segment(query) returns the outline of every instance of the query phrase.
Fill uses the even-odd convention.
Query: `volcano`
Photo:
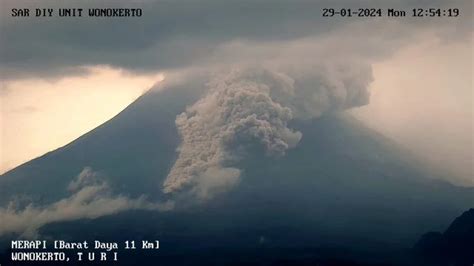
[[[227,264],[279,264],[314,261],[322,261],[325,257],[377,259],[376,251],[389,247],[400,248],[409,247],[426,231],[443,231],[458,214],[474,206],[474,189],[456,186],[440,180],[438,174],[427,168],[410,154],[385,137],[369,129],[348,114],[332,113],[319,118],[291,121],[291,127],[301,132],[303,137],[296,147],[287,151],[285,156],[275,158],[266,156],[258,149],[248,152],[239,163],[242,173],[240,182],[229,190],[206,202],[198,202],[166,212],[131,210],[96,218],[52,223],[41,228],[40,233],[57,239],[111,239],[115,241],[153,237],[160,240],[160,252],[156,255],[144,254],[142,263],[155,262],[163,265],[220,263]],[[105,175],[115,193],[135,197],[143,195],[154,201],[166,200],[171,196],[162,192],[162,184],[177,158],[180,139],[175,123],[176,116],[199,98],[204,88],[191,89],[177,86],[163,90],[153,89],[144,94],[114,118],[65,146],[26,163],[0,176],[0,206],[5,206],[15,197],[27,198],[38,205],[50,204],[68,196],[67,188],[73,178],[86,166]]]

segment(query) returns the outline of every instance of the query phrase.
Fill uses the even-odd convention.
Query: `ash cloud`
[[[97,173],[87,166],[69,185],[68,189],[72,194],[68,197],[46,206],[37,206],[30,204],[23,208],[19,206],[18,202],[12,201],[7,208],[0,208],[0,236],[9,233],[19,234],[23,237],[32,238],[36,237],[40,228],[49,223],[74,220],[87,218],[92,219],[107,215],[114,214],[122,211],[135,209],[164,211],[173,209],[173,202],[157,203],[150,202],[143,196],[132,199],[122,195],[113,195],[110,185]]]
[[[294,147],[301,137],[302,134],[287,127],[287,123],[293,117],[290,109],[274,101],[270,95],[270,87],[263,82],[251,78],[247,78],[239,71],[234,71],[227,75],[215,77],[209,84],[209,91],[205,96],[179,115],[176,120],[176,125],[182,138],[182,143],[179,149],[179,155],[164,184],[164,192],[168,193],[178,190],[187,185],[199,184],[194,188],[198,196],[208,197],[210,187],[215,189],[235,183],[240,174],[240,170],[230,166],[239,160],[239,155],[234,152],[235,145],[243,146],[255,140],[264,146],[266,153],[274,155],[283,155],[287,149]],[[227,180],[215,178],[216,174]],[[210,180],[213,185],[206,185]]]
[[[178,149],[179,154],[163,185],[163,192],[168,193],[187,191],[202,201],[211,198],[216,194],[226,191],[239,182],[242,170],[237,166],[248,148],[256,146],[261,147],[267,156],[284,156],[287,151],[297,145],[302,137],[302,133],[289,127],[288,123],[293,119],[310,119],[319,117],[325,113],[343,110],[368,103],[369,97],[368,86],[372,79],[371,69],[369,65],[347,63],[345,64],[319,64],[315,63],[294,69],[288,64],[273,66],[239,66],[227,71],[219,71],[209,80],[207,93],[178,116],[175,123],[183,141]]]

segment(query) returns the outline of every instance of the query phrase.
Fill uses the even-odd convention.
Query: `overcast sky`
[[[268,61],[283,54],[317,61],[331,53],[338,61],[347,58],[360,60],[372,65],[373,81],[370,88],[372,93],[369,105],[353,111],[355,115],[371,127],[394,139],[430,162],[441,165],[453,174],[452,181],[474,186],[472,167],[472,111],[472,62],[473,56],[472,1],[359,1],[337,1],[253,1],[101,1],[99,5],[78,1],[44,1],[40,2],[0,0],[0,51],[1,157],[0,172],[5,171],[46,152],[64,145],[112,117],[154,84],[166,77],[166,73],[189,68],[231,64],[242,61]],[[415,7],[459,8],[461,13],[458,18],[323,18],[320,10],[325,7],[344,8],[370,7],[403,9],[409,11]],[[106,7],[134,7],[143,9],[143,16],[132,18],[12,18],[11,8],[73,8]]]

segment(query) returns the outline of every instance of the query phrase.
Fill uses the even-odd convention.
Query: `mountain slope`
[[[407,245],[423,232],[444,229],[456,214],[474,205],[474,189],[454,186],[445,182],[432,179],[432,174],[418,166],[409,155],[397,148],[394,144],[345,115],[330,115],[319,119],[307,121],[294,121],[291,126],[304,133],[300,144],[281,158],[266,157],[259,149],[249,153],[238,165],[244,171],[239,184],[230,191],[206,203],[167,213],[153,213],[134,216],[150,231],[166,232],[169,239],[192,241],[212,236],[219,240],[215,244],[229,244],[228,240],[218,242],[234,235],[241,245],[247,239],[270,238],[275,246],[303,246],[318,243],[346,243],[353,246],[362,243],[389,243],[397,245]],[[23,195],[38,204],[54,202],[67,196],[67,185],[86,165],[106,175],[116,192],[134,197],[144,194],[156,199],[166,198],[161,191],[161,186],[177,155],[176,149],[180,141],[174,122],[177,115],[198,98],[203,88],[189,90],[184,87],[148,92],[114,118],[69,144],[12,170],[0,177],[0,204],[4,207],[11,198]],[[96,220],[98,227],[102,221],[108,225],[103,233],[118,231],[110,221],[127,214],[121,214]],[[128,230],[131,235],[140,229],[132,226]],[[78,226],[81,236],[88,229]],[[52,226],[51,232],[61,233]]]

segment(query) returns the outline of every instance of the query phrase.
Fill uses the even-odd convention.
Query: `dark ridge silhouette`
[[[455,219],[444,233],[436,232],[431,232],[424,234],[414,247],[415,253],[419,260],[423,263],[429,265],[435,265],[470,266],[474,265],[474,209],[470,209]]]

